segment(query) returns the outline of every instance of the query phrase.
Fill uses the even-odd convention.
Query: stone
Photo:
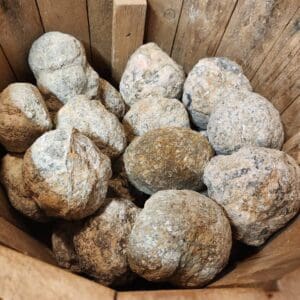
[[[245,76],[241,67],[236,63],[224,57],[212,57],[200,59],[190,72],[184,84],[183,96],[182,100],[188,111],[194,124],[201,129],[206,129],[210,115],[214,108],[220,98],[220,89],[227,88],[232,88],[236,90],[252,90],[249,80]]]
[[[65,105],[61,109],[58,113],[56,121],[57,128],[66,129],[74,128],[91,139],[102,152],[110,157],[115,157],[121,154],[125,150],[126,144],[126,138],[124,129],[117,117],[105,109],[99,100],[89,100],[86,96],[80,95],[71,100]]]
[[[202,178],[205,166],[213,155],[213,151],[206,138],[191,129],[170,127],[152,130],[142,136],[135,138],[127,148],[124,154],[124,159],[125,169],[129,180],[137,189],[147,194],[152,194],[160,190],[171,189],[182,189],[201,190],[203,185]]]
[[[110,159],[98,149],[90,139],[75,130],[64,130],[58,129],[46,133],[38,139],[35,142],[26,152],[24,157],[23,172],[25,185],[33,194],[33,199],[48,216],[58,217],[68,220],[75,220],[84,218],[94,213],[104,203],[108,186],[108,181],[111,176],[111,166]]]
[[[25,152],[38,137],[52,128],[52,124],[50,116],[43,98],[38,89],[34,85],[27,83],[13,83],[3,90],[0,96],[0,143],[5,147],[7,151],[20,153]]]
[[[204,181],[207,186],[209,196],[220,204],[225,210],[232,224],[235,238],[249,245],[256,246],[262,245],[271,235],[282,227],[298,213],[300,206],[300,170],[296,162],[287,154],[278,150],[270,149],[259,147],[251,147],[247,148],[243,148],[233,154],[225,156],[221,155],[213,158],[206,167],[204,175]]]
[[[156,193],[147,200],[144,208],[137,217],[129,237],[128,250],[128,258],[131,269],[139,275],[150,281],[167,281],[177,286],[187,288],[200,287],[211,281],[227,264],[231,249],[232,241],[230,224],[221,207],[207,197],[196,192],[188,190],[164,190]]]
[[[257,146],[277,149],[281,149],[284,138],[284,133],[279,113],[270,101],[258,94],[244,91],[242,92],[237,92],[240,97],[233,94],[224,101],[218,104],[211,115],[207,128],[208,137],[210,142],[217,154],[230,154],[244,146]]]
[[[130,106],[140,100],[150,96],[155,97],[175,98],[180,99],[182,94],[182,90],[185,78],[185,74],[182,67],[177,64],[172,58],[154,43],[147,43],[147,44],[140,46],[131,56],[128,61],[120,82],[120,92],[126,104]]]

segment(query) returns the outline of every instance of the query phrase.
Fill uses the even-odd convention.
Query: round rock
[[[147,194],[152,194],[160,190],[171,189],[183,189],[200,190],[202,187],[202,178],[205,166],[213,155],[213,151],[207,140],[200,134],[190,129],[170,127],[171,128],[165,128],[153,130],[140,137],[135,138],[127,148],[124,154],[124,162],[126,172],[131,183],[139,190]]]
[[[239,65],[225,57],[212,57],[200,59],[198,62],[189,73],[184,85],[183,97],[182,100],[188,111],[194,124],[199,128],[206,129],[210,115],[218,101],[220,92],[219,89],[230,88],[237,90],[243,89],[251,91],[252,89],[248,79],[243,74],[242,68]]]
[[[131,269],[139,275],[150,281],[167,281],[181,287],[201,287],[214,278],[226,265],[229,257],[232,242],[230,225],[222,209],[212,200],[196,192],[187,190],[165,190],[152,195],[146,202],[144,208],[138,216],[129,237],[128,250],[128,258]]]
[[[157,97],[157,96],[169,98],[175,98],[180,99],[185,78],[185,74],[182,67],[180,66],[154,43],[148,43],[138,48],[131,56],[127,64],[120,83],[120,91],[126,104],[130,106],[142,99],[152,96]]]
[[[44,211],[47,215],[72,220],[83,218],[94,213],[104,202],[108,186],[108,181],[111,176],[111,168],[110,159],[99,150],[90,139],[74,130],[61,130],[57,129],[49,132],[40,137],[27,151],[25,155],[23,168],[24,180],[27,188],[33,192],[33,198]]]
[[[277,150],[258,147],[241,148],[239,151],[228,156],[217,156],[211,160],[205,170],[204,181],[208,188],[209,196],[218,202],[225,209],[230,220],[234,228],[234,233],[236,238],[249,245],[258,246],[264,243],[269,236],[282,227],[292,218],[298,213],[300,206],[300,171],[295,161],[289,156],[283,152]]]

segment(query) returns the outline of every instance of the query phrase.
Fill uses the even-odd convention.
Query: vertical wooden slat
[[[299,5],[299,0],[270,0],[266,1],[256,0],[239,0],[226,30],[216,54],[219,56],[226,56],[236,61],[243,66],[245,74],[251,79],[260,66],[266,56],[296,11]]]
[[[184,0],[182,11],[180,18],[172,52],[172,57],[183,66],[187,73],[200,58],[208,56],[213,56],[219,44],[221,38],[224,32],[229,19],[235,6],[236,0],[217,1],[213,0],[205,0],[201,1],[197,0]]]
[[[118,83],[125,68],[129,56],[143,43],[145,19],[146,15],[146,9],[147,5],[146,0],[114,0],[113,5],[113,14],[112,37],[112,76],[115,83]]]
[[[147,14],[146,21],[145,38],[145,42],[154,42],[158,44],[163,50],[169,54],[171,54],[174,39],[182,6],[183,0],[171,0],[167,1],[155,0],[147,0]]]
[[[9,84],[14,81],[15,81],[15,77],[4,54],[0,46],[0,92]]]
[[[35,0],[2,0],[0,3],[0,43],[18,79],[24,81],[31,80],[33,77],[29,69],[27,62],[28,52],[33,41],[43,33],[43,29]]]
[[[43,24],[46,31],[59,31],[71,34],[83,42],[88,56],[90,59],[90,47],[89,30],[87,13],[86,0],[75,0],[77,1],[69,0],[58,1],[56,0],[37,0],[38,5]]]
[[[88,11],[90,31],[91,46],[92,56],[93,65],[99,73],[99,74],[105,78],[109,78],[111,67],[111,60],[112,38],[112,22],[113,0],[88,0]]]

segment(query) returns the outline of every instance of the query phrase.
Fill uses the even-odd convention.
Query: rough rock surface
[[[126,104],[130,106],[142,99],[152,96],[156,97],[157,96],[169,98],[175,98],[180,99],[185,78],[185,74],[182,67],[180,66],[154,43],[148,43],[138,48],[131,56],[127,64],[120,83],[120,91]]]
[[[123,120],[123,124],[126,132],[130,140],[135,136],[140,136],[151,130],[160,128],[171,127],[181,127],[190,128],[189,117],[187,112],[183,104],[179,100],[175,99],[171,99],[160,97],[153,98],[149,98],[143,99],[131,106],[130,110],[126,114]]]
[[[239,65],[225,57],[211,57],[200,59],[198,62],[189,73],[184,85],[183,98],[182,100],[188,111],[194,124],[201,129],[206,129],[209,118],[212,111],[219,98],[219,88],[232,88],[237,90],[242,89],[251,91],[252,89],[248,79],[243,74],[242,68]]]
[[[3,185],[6,190],[9,200],[13,207],[20,212],[29,218],[40,222],[44,222],[48,220],[48,219],[44,213],[34,201],[33,201],[31,193],[25,189],[22,171],[23,169],[23,157],[19,155],[7,154],[2,158],[1,164],[0,175],[0,181]]]
[[[105,107],[101,104],[99,100],[90,100],[85,96],[80,95],[69,101],[58,113],[56,122],[57,128],[63,128],[65,129],[74,128],[91,139],[102,152],[110,157],[114,157],[120,155],[124,150],[126,146],[126,138],[124,129],[117,117],[105,109]]]
[[[152,195],[147,201],[144,208],[138,216],[129,237],[128,250],[128,257],[130,266],[133,271],[150,281],[167,281],[181,287],[199,287],[204,285],[214,278],[226,265],[229,257],[232,241],[230,224],[221,207],[212,200],[196,192],[187,190],[165,190]]]
[[[59,32],[47,32],[40,37],[33,43],[29,53],[29,65],[37,81],[37,84],[42,93],[46,95],[52,95],[58,99],[63,103],[67,103],[67,101],[77,95],[82,94],[86,95],[90,99],[97,98],[99,86],[99,76],[88,63],[84,48],[80,41],[71,35]]]
[[[131,201],[124,199],[119,199],[115,198],[106,200],[106,204],[95,215],[88,219],[82,229],[74,235],[74,240],[75,250],[78,256],[80,266],[83,272],[94,278],[101,283],[106,285],[119,286],[123,285],[129,282],[134,276],[129,267],[127,259],[127,244],[129,235],[136,217],[140,210]]]
[[[3,90],[0,96],[0,142],[9,152],[23,152],[27,150],[35,140],[37,138],[45,132],[52,128],[52,124],[50,116],[43,98],[37,88],[31,84],[27,83],[13,83]]]
[[[284,133],[279,113],[273,105],[266,99],[260,95],[255,93],[243,91],[244,92],[237,92],[241,97],[234,96],[234,93],[223,102],[217,105],[210,118],[207,128],[208,138],[213,147],[218,154],[229,154],[239,149],[244,146],[257,146],[270,148],[281,149],[284,138]]]
[[[139,190],[147,194],[152,194],[160,190],[171,189],[185,189],[200,190],[202,187],[202,178],[205,166],[213,155],[213,150],[205,137],[190,129],[169,127],[171,128],[165,128],[153,130],[140,137],[135,138],[127,148],[124,154],[124,161],[126,172],[131,183]]]
[[[295,161],[289,156],[283,152],[277,150],[258,147],[241,148],[239,151],[228,156],[217,156],[211,160],[205,170],[204,181],[208,188],[209,196],[218,202],[225,209],[230,220],[234,228],[235,237],[247,244],[257,246],[263,244],[270,235],[282,227],[292,218],[298,213],[300,206],[300,170]]]
[[[120,119],[124,116],[126,109],[125,103],[120,93],[107,81],[101,78],[99,80],[99,97],[102,103],[108,111],[109,111],[115,115]]]
[[[58,129],[44,134],[27,150],[24,159],[23,171],[25,184],[28,189],[33,192],[33,197],[39,206],[44,210],[47,215],[52,216],[59,217],[70,220],[80,219],[92,214],[104,203],[105,197],[107,192],[108,182],[111,176],[111,166],[109,158],[100,151],[90,139],[74,130],[60,130]]]

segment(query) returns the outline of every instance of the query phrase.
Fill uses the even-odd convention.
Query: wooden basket
[[[84,43],[91,63],[101,76],[111,80],[117,85],[129,55],[143,42],[154,41],[184,67],[186,72],[203,56],[226,56],[242,65],[255,90],[269,99],[280,112],[285,129],[287,143],[283,147],[300,162],[299,144],[300,140],[300,85],[299,81],[300,49],[300,15],[299,0],[147,0],[92,0],[0,0],[0,91],[10,83],[16,81],[34,81],[27,63],[28,51],[33,41],[45,31],[57,30],[72,34]],[[57,267],[50,251],[43,242],[31,236],[32,230],[24,219],[10,207],[2,190],[0,190],[0,299],[184,299],[270,299],[300,299],[300,221],[298,217],[254,254],[226,270],[225,274],[204,289],[125,292],[118,292],[63,270]]]

